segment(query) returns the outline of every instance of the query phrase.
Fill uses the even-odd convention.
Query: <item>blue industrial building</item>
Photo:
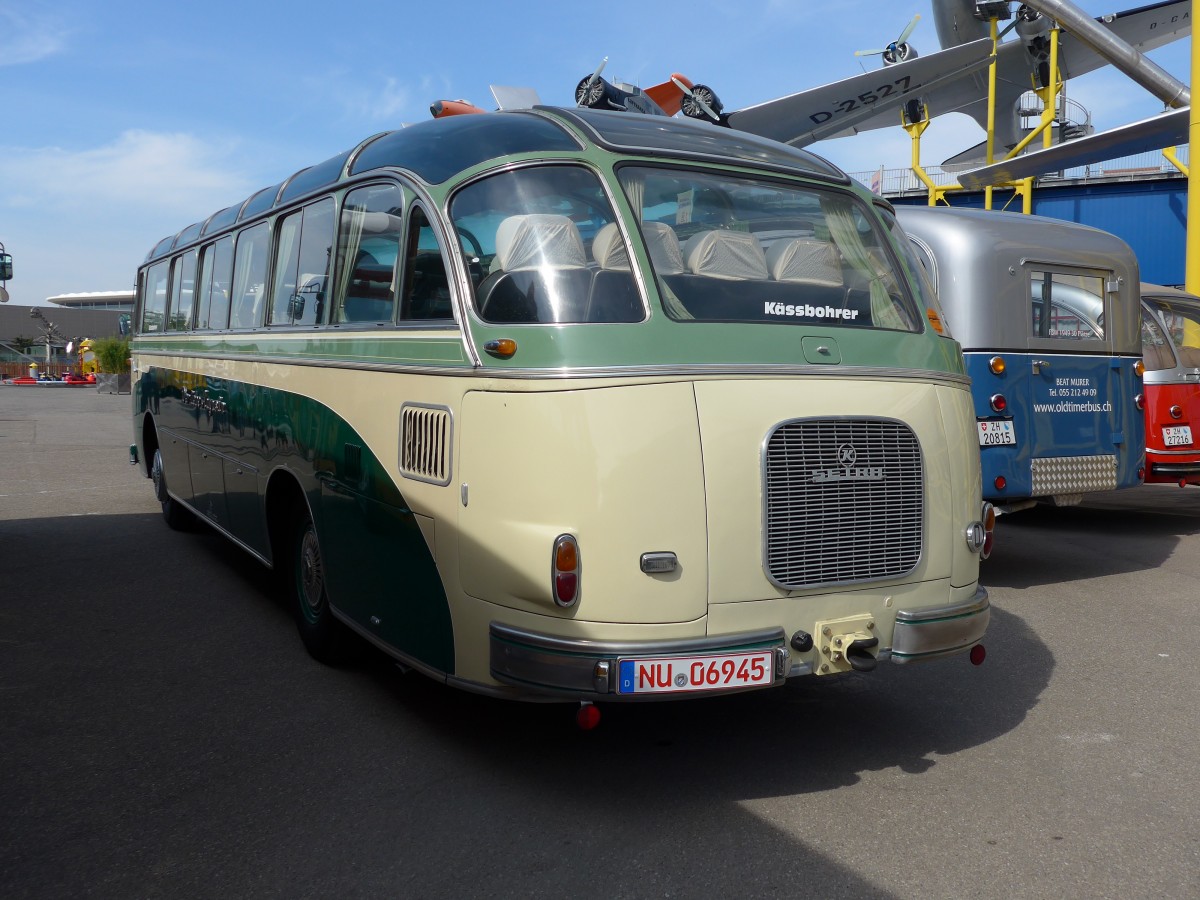
[[[1121,237],[1136,252],[1143,281],[1173,286],[1183,286],[1185,278],[1187,179],[1179,174],[1158,172],[1121,174],[1110,170],[1100,178],[1041,178],[1032,191],[1032,212],[1037,215],[1063,219],[1096,227]],[[948,196],[950,204],[957,207],[984,208],[984,192],[955,191]],[[893,204],[926,204],[926,193],[911,190],[895,194],[885,194]],[[992,207],[999,210],[1011,201],[1010,208],[1020,211],[1020,202],[1008,191],[995,190]]]

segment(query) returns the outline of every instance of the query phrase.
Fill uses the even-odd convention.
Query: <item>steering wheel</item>
[[[456,225],[456,229],[458,233],[466,242],[470,244],[474,256],[481,259],[483,255],[482,245],[472,232],[460,225]]]

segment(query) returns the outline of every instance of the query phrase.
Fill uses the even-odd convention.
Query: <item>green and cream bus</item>
[[[199,519],[281,574],[306,648],[320,660],[338,659],[354,632],[408,665],[449,684],[506,697],[594,702],[676,697],[780,685],[793,676],[837,673],[967,652],[978,662],[990,607],[977,573],[993,519],[982,500],[974,414],[960,347],[947,333],[890,208],[819,157],[758,137],[678,119],[576,109],[539,109],[439,119],[373,137],[160,241],[140,268],[133,354],[134,461],[142,466],[172,527]]]

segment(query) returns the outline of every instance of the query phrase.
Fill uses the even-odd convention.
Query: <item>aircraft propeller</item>
[[[916,48],[906,42],[915,28],[921,17],[916,14],[897,39],[884,48],[880,49],[855,51],[854,56],[860,56],[881,55],[885,66],[913,59],[918,56]]]
[[[700,84],[690,87],[681,80],[673,75],[670,80],[678,88],[682,91],[685,97],[681,105],[681,110],[685,116],[693,118],[701,118],[706,117],[713,122],[720,122],[720,116],[723,106],[713,90],[707,86]]]

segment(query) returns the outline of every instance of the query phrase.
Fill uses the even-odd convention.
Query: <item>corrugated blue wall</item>
[[[1076,222],[1105,230],[1120,237],[1130,245],[1137,255],[1143,281],[1168,285],[1183,285],[1185,276],[1187,180],[1181,177],[1160,180],[1058,185],[1042,184],[1034,188],[1032,205],[1034,214]],[[953,193],[949,198],[951,205],[972,208],[983,208],[983,193]],[[892,198],[892,203],[920,205],[926,202],[923,197],[911,198]],[[992,208],[1000,209],[1011,195],[996,191]]]

